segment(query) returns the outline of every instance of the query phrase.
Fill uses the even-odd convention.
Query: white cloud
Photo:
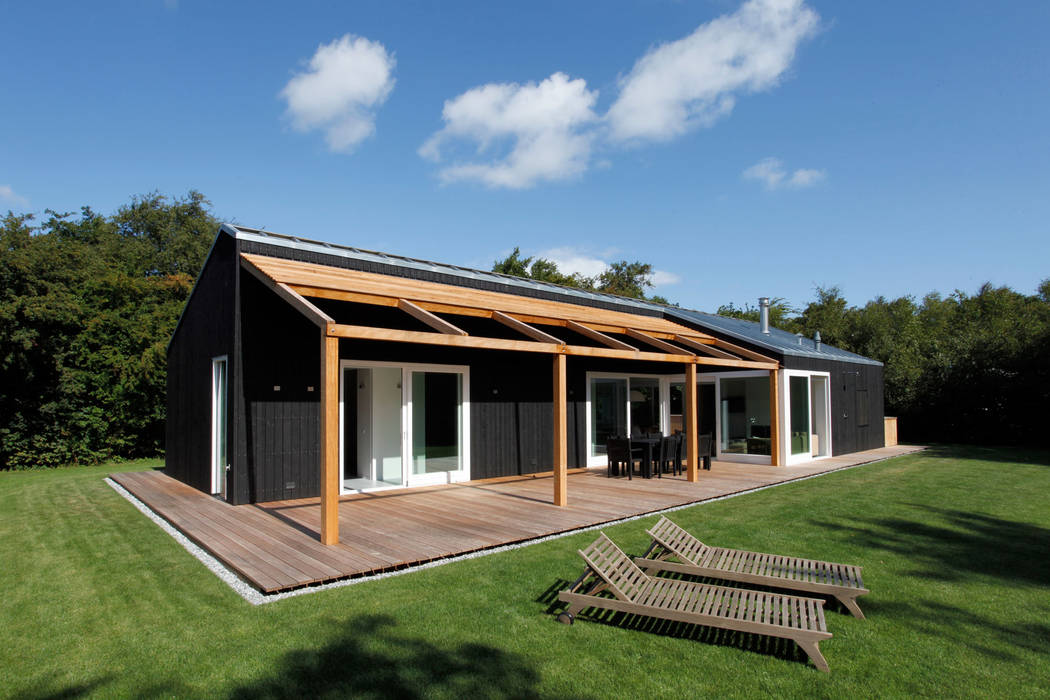
[[[440,163],[450,143],[469,142],[475,145],[473,158],[497,150],[493,157],[448,165],[439,172],[443,181],[474,180],[492,187],[527,188],[541,181],[562,180],[580,174],[588,167],[593,135],[584,129],[598,118],[593,111],[598,92],[588,90],[584,79],[571,80],[566,74],[558,72],[539,83],[491,83],[474,88],[444,103],[442,117],[446,125],[430,137],[419,149],[420,156]]]
[[[596,277],[608,269],[610,264],[605,259],[614,257],[618,251],[608,250],[598,254],[594,254],[572,247],[558,247],[536,253],[535,257],[550,260],[556,264],[560,272],[567,274],[578,273],[586,277]],[[654,287],[658,287],[676,284],[681,281],[680,276],[674,273],[662,270],[653,270],[650,279]]]
[[[609,264],[602,259],[588,254],[571,247],[559,247],[540,252],[536,257],[546,259],[555,263],[561,272],[567,274],[578,273],[586,277],[594,277],[605,271]]]
[[[323,130],[329,147],[334,151],[349,153],[375,131],[376,110],[384,103],[394,86],[393,70],[397,62],[381,43],[348,34],[330,43],[320,45],[308,64],[308,69],[293,76],[281,91],[280,96],[288,102],[287,113],[296,129],[303,131]]]
[[[0,200],[14,206],[23,207],[28,207],[29,203],[28,199],[16,193],[10,185],[0,185]]]
[[[785,170],[782,160],[771,157],[764,159],[744,170],[742,174],[744,178],[763,182],[767,189],[773,190],[784,187],[789,188],[803,188],[811,186],[824,179],[826,175],[825,171],[813,169],[798,169],[791,173]]]
[[[654,270],[650,280],[655,287],[677,284],[682,281],[680,276],[671,272],[660,270]]]
[[[613,141],[668,140],[698,126],[708,126],[733,109],[737,95],[773,88],[790,66],[800,43],[815,33],[820,17],[800,0],[749,0],[736,11],[703,24],[685,38],[658,46],[638,60],[629,74],[621,80],[619,96],[606,115]]]

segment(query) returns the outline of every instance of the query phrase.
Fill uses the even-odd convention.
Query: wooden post
[[[698,433],[697,366],[693,363],[687,363],[685,377],[685,423],[684,428],[686,432],[687,446],[687,467],[686,472],[688,481],[693,482],[698,481],[699,442]]]
[[[321,542],[325,545],[336,545],[339,540],[338,507],[339,501],[339,377],[338,338],[329,336],[324,331],[321,342],[321,381],[320,404],[321,439]]]
[[[779,393],[779,370],[769,370],[770,382],[770,396],[769,400],[770,420],[770,438],[771,466],[781,466],[780,456],[781,438],[781,430]]]
[[[553,446],[553,466],[554,488],[553,501],[555,506],[567,506],[567,400],[566,355],[559,353],[554,355],[553,372],[553,411],[554,415]]]

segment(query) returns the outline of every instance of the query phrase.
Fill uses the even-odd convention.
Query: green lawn
[[[340,697],[618,697],[777,696],[859,698],[875,696],[1050,696],[1050,453],[942,448],[677,512],[673,518],[711,543],[861,564],[871,595],[860,600],[868,620],[856,620],[829,602],[827,620],[834,638],[821,645],[832,673],[820,674],[792,644],[689,627],[670,631],[631,619],[609,625],[581,618],[571,628],[558,624],[548,610],[552,593],[581,572],[576,550],[595,536],[586,533],[513,551],[255,607],[246,603],[103,482],[106,473],[129,465],[0,474],[0,697]],[[630,553],[643,551],[651,518],[608,529],[607,533]]]

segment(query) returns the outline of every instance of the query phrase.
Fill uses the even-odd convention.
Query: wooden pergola
[[[480,290],[252,254],[241,254],[241,265],[320,328],[321,376],[321,540],[325,545],[338,543],[339,457],[338,343],[340,338],[549,354],[553,359],[554,434],[553,469],[553,504],[567,506],[567,475],[568,471],[566,357],[571,356],[618,359],[680,364],[685,367],[684,428],[687,438],[687,480],[698,481],[697,365],[770,371],[771,456],[777,466],[781,433],[777,408],[779,363],[774,359],[666,319],[499,292]],[[308,299],[315,298],[397,308],[433,329],[425,332],[338,323]],[[521,334],[522,340],[470,335],[438,314],[491,319]],[[595,342],[597,346],[569,344],[555,336],[560,327]],[[551,333],[535,326],[554,327]]]

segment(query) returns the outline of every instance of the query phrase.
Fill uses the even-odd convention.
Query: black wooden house
[[[322,496],[322,541],[337,541],[336,503],[340,494],[554,471],[554,503],[566,503],[566,470],[605,465],[605,440],[612,435],[685,431],[690,479],[696,480],[697,436],[711,434],[717,460],[786,465],[883,446],[883,366],[875,361],[757,323],[487,272],[373,252],[223,224],[169,344],[166,473],[235,504]]]

